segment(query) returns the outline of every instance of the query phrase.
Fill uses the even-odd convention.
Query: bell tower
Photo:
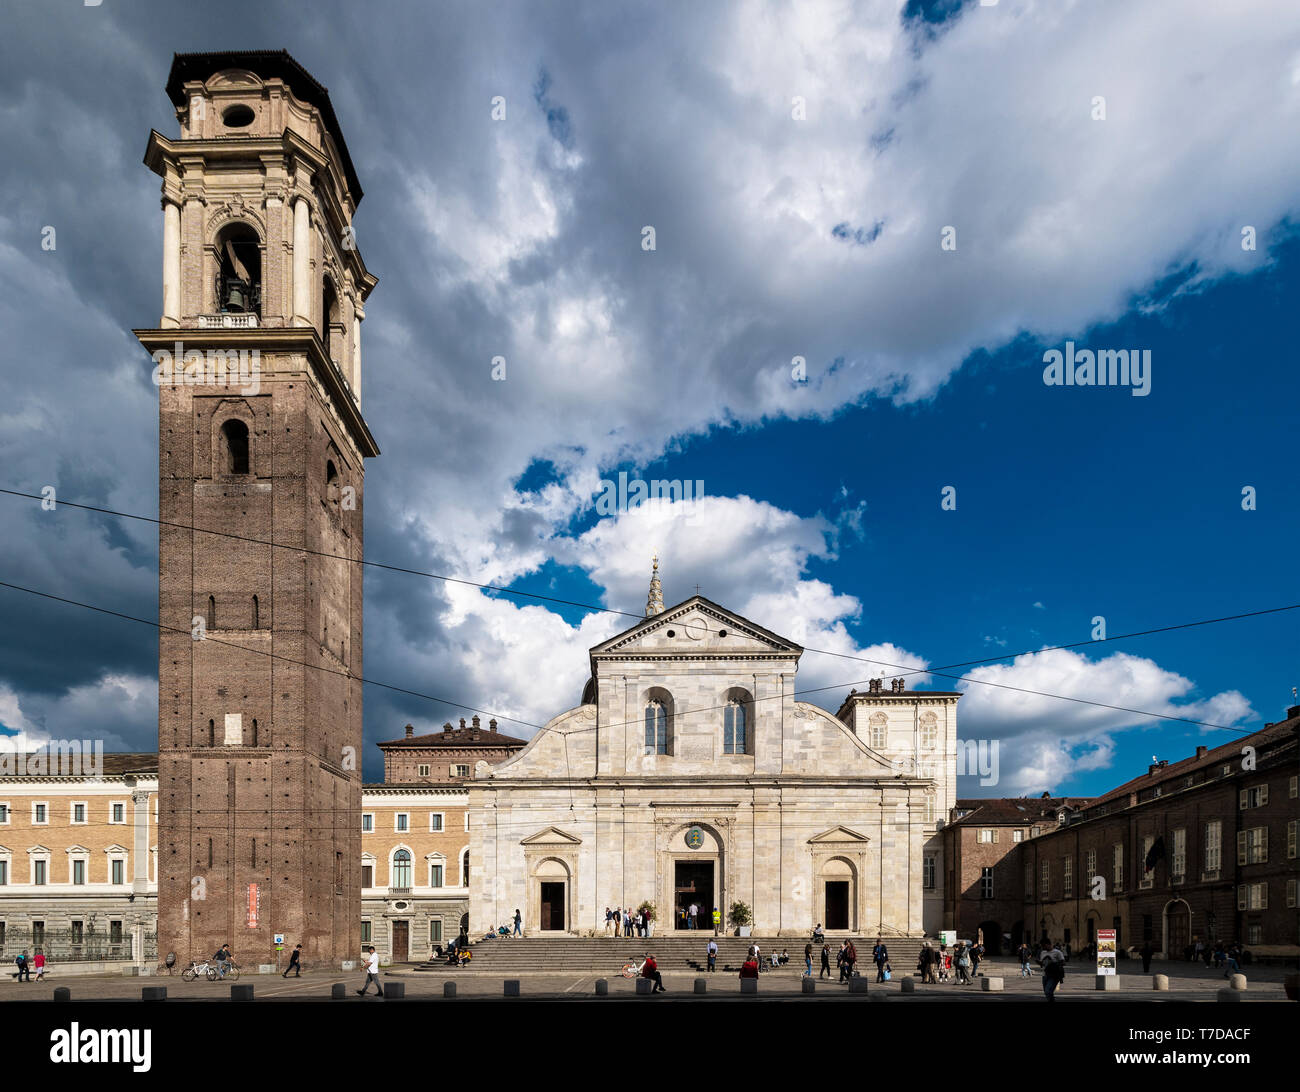
[[[183,958],[208,956],[226,941],[244,965],[275,961],[273,934],[304,945],[304,958],[324,965],[355,957],[360,945],[363,461],[379,452],[361,412],[361,327],[366,299],[377,283],[358,251],[351,221],[363,194],[327,92],[286,51],[177,54],[166,86],[181,130],[178,138],[151,132],[144,163],[162,179],[163,247],[162,314],[156,328],[134,331],[152,357],[159,394],[159,677],[158,948]]]

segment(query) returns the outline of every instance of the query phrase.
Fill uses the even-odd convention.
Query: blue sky
[[[219,6],[16,7],[6,16],[13,57],[0,76],[0,310],[9,401],[0,419],[5,486],[147,515],[157,513],[156,393],[132,329],[158,320],[161,232],[157,182],[140,161],[150,127],[176,132],[163,87],[173,51],[287,47],[329,90],[367,195],[355,219],[359,246],[381,283],[366,307],[363,406],[383,453],[366,468],[366,554],[390,564],[620,609],[643,609],[651,552],[660,551],[666,599],[703,594],[810,648],[923,668],[1087,640],[1099,615],[1111,634],[1284,605],[1295,599],[1297,376],[1289,328],[1300,294],[1300,143],[1285,138],[1300,123],[1300,11],[1276,0],[1108,2],[725,4],[511,5],[511,12],[396,2],[369,8],[321,0],[308,22],[292,7],[238,0]],[[993,663],[923,686],[962,689],[960,733],[1001,745],[1000,783],[963,793],[1097,792],[1229,734],[991,686],[990,682],[1250,730],[1282,717],[1297,677],[1297,612]],[[590,649],[628,620],[370,569],[366,578],[366,675],[493,712],[520,736],[579,701]],[[0,724],[31,739],[92,733],[112,749],[150,749],[156,742],[156,636],[149,628],[3,592]],[[151,526],[3,498],[5,580],[141,617],[157,615],[156,534]],[[1044,352],[1076,347],[1150,351],[1151,391],[1044,384]],[[368,744],[458,718],[465,710],[372,687],[365,693]],[[702,500],[601,516],[595,499],[616,475],[705,482]],[[808,651],[798,682],[833,710],[849,687],[890,669]],[[41,249],[43,227],[57,227],[57,250]]]

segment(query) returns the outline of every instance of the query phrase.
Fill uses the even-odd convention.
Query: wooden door
[[[409,922],[405,920],[395,920],[392,924],[392,961],[396,963],[408,962],[409,958]]]

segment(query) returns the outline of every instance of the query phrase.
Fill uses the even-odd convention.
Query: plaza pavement
[[[1018,962],[998,958],[981,964],[981,972],[1003,979],[1003,992],[985,992],[978,978],[969,986],[916,984],[915,993],[903,994],[900,976],[888,983],[876,984],[874,967],[860,967],[869,981],[867,994],[850,994],[846,986],[821,978],[812,996],[802,995],[801,968],[791,965],[762,974],[756,998],[745,996],[744,1001],[800,998],[806,1002],[885,1000],[901,1004],[1045,1002],[1040,976],[1022,980]],[[1137,962],[1122,963],[1120,991],[1097,991],[1091,965],[1075,961],[1067,964],[1067,977],[1057,996],[1062,1003],[1112,1003],[1120,1001],[1217,1001],[1217,992],[1228,985],[1221,972],[1184,962],[1152,963],[1152,974],[1168,975],[1169,991],[1153,991],[1151,975],[1143,975]],[[73,1001],[139,1001],[143,987],[166,985],[168,1001],[228,1001],[230,982],[183,982],[179,976],[138,977],[58,975],[57,970],[44,981],[19,984],[7,973],[0,982],[0,1001],[52,1001],[56,987],[69,987]],[[454,980],[459,1000],[495,1000],[503,998],[503,975],[450,968],[424,972],[405,965],[384,971],[383,983],[403,983],[407,1000],[443,1000],[443,983]],[[238,984],[254,986],[255,999],[292,1001],[329,1000],[333,983],[346,983],[348,1001],[358,1004],[378,1004],[373,988],[364,999],[355,995],[365,976],[354,972],[309,972],[300,979],[283,979],[276,975],[243,974]],[[614,967],[607,976],[609,998],[596,998],[597,975],[551,973],[510,975],[520,982],[520,996],[526,1000],[635,999],[635,982],[620,977]],[[737,975],[719,971],[712,975],[696,972],[665,972],[666,994],[642,999],[649,1003],[666,1000],[742,999]],[[1282,980],[1289,970],[1281,967],[1248,967],[1243,1002],[1286,1001]],[[696,978],[708,979],[708,993],[702,996],[693,993]]]

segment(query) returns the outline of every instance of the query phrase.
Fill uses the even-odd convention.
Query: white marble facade
[[[742,901],[752,909],[754,935],[804,936],[820,921],[830,932],[914,936],[939,930],[944,877],[938,826],[955,801],[956,693],[905,690],[902,681],[849,694],[836,717],[794,697],[800,647],[698,595],[665,611],[658,602],[656,578],[648,618],[590,651],[592,675],[580,705],[555,717],[515,757],[492,767],[480,764],[469,787],[472,931],[508,921],[519,907],[529,935],[588,935],[603,930],[605,907],[655,903],[658,935],[676,927],[675,904],[695,900],[706,914]]]

